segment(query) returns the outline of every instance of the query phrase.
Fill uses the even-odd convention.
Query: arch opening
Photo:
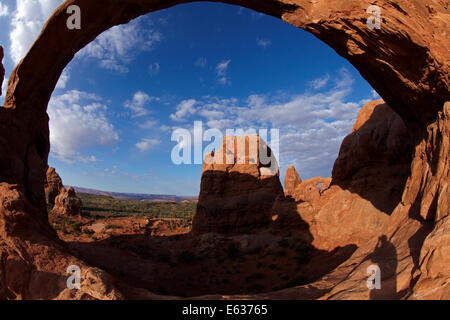
[[[59,235],[75,250],[83,253],[90,265],[100,267],[113,275],[134,285],[140,284],[150,291],[180,296],[195,296],[220,292],[231,294],[266,292],[296,284],[310,282],[342,260],[334,262],[332,257],[339,251],[343,258],[349,256],[356,246],[351,245],[331,251],[316,249],[307,242],[297,239],[298,235],[283,236],[282,233],[272,237],[268,234],[261,236],[256,235],[257,239],[263,239],[264,244],[269,243],[275,244],[274,248],[266,248],[252,240],[247,248],[241,247],[241,242],[229,237],[219,237],[213,241],[215,248],[199,253],[193,249],[193,240],[186,235],[185,220],[181,219],[181,228],[176,218],[172,221],[160,219],[156,216],[144,216],[142,220],[135,219],[144,235],[125,235],[119,233],[129,231],[129,221],[120,217],[109,216],[109,222],[100,212],[108,208],[97,208],[91,196],[82,194],[84,215],[81,221],[66,219],[54,214],[50,214],[50,221],[58,230]],[[299,252],[305,249],[301,245],[312,249],[308,254],[314,255],[314,264],[319,259],[328,259],[324,269],[309,267],[308,276],[301,276],[298,270],[285,269],[283,263],[278,262],[282,259],[291,260],[294,268],[304,269],[304,263],[308,257],[299,258]],[[50,117],[50,134],[52,138],[52,117],[58,117],[59,103],[65,102],[66,106],[75,103],[82,106],[91,105],[91,101],[72,101],[63,95],[67,92],[60,90],[53,97],[47,110]],[[128,250],[138,254],[143,259],[155,266],[160,276],[156,279],[152,276],[155,272],[135,271],[135,258],[126,253],[114,255],[113,250]],[[355,76],[355,72],[342,70],[336,76],[320,78],[311,85],[322,86],[324,81],[330,81],[331,88],[340,87],[351,77]],[[227,267],[223,274],[214,275],[207,288],[203,288],[207,274],[202,269],[207,267],[214,270]],[[80,65],[76,64],[67,66],[80,73],[83,79],[89,79],[93,69],[88,65],[83,73]],[[139,91],[131,91],[123,100],[128,107],[133,101],[133,92],[149,92],[139,85]],[[258,260],[265,255],[269,257],[258,269],[258,263],[243,262],[243,259]],[[238,264],[240,276],[231,281],[234,273],[230,265]],[[127,177],[121,177],[122,183],[117,185],[118,191],[127,192],[124,181]],[[131,112],[131,117],[140,115],[143,110],[123,109]],[[185,287],[182,283],[187,274],[191,279],[190,287]],[[295,224],[301,224],[301,220],[295,218],[294,209],[289,209]],[[72,226],[81,234],[82,241],[73,236]],[[200,111],[214,111],[207,108],[212,102],[208,101],[201,105],[206,107]],[[277,263],[269,262],[269,258],[279,254]],[[187,272],[186,261],[191,261],[192,271]],[[332,160],[327,164],[328,170],[326,177],[331,173]],[[65,123],[64,128],[54,128],[65,131],[72,124]],[[77,63],[91,59],[82,55]],[[192,97],[186,96],[175,103],[187,101]],[[53,160],[48,163],[59,169],[58,163]],[[127,82],[136,83],[132,76],[127,76]],[[104,192],[104,195],[116,197],[121,195]],[[109,251],[110,258],[106,259],[102,251]],[[98,97],[90,97],[85,94],[87,98],[95,102]],[[79,186],[96,188],[91,185],[75,184]],[[90,242],[89,237],[95,237],[95,244]],[[361,105],[351,110],[355,114]],[[96,201],[111,201],[100,197]],[[279,279],[278,273],[282,273],[284,279]],[[319,42],[316,38],[307,43]],[[224,61],[219,59],[214,67]],[[74,188],[84,194],[84,189]],[[293,69],[294,63],[286,63]],[[105,237],[105,233],[111,233],[111,237]],[[173,247],[181,248],[175,253]],[[155,251],[150,255],[144,251]],[[322,93],[320,97],[332,94]],[[106,190],[111,189],[98,187],[97,189]],[[225,96],[228,101],[234,98]],[[114,207],[108,203],[109,210]],[[84,88],[76,87],[81,92]],[[294,33],[300,31],[292,28]],[[93,175],[92,179],[100,180]],[[294,102],[289,100],[283,104]],[[285,171],[283,165],[281,175]],[[78,174],[82,177],[82,169]],[[200,186],[200,178],[196,183]],[[144,221],[150,217],[149,223]],[[69,129],[68,135],[73,136]],[[233,57],[233,63],[238,63]],[[123,263],[124,258],[129,263]],[[164,275],[169,275],[169,281]],[[337,155],[337,148],[333,154]],[[168,236],[166,240],[162,235]],[[183,269],[182,273],[176,271]],[[87,154],[83,158],[89,158]],[[227,272],[233,273],[227,276]],[[351,129],[347,128],[345,133]],[[278,243],[285,247],[280,247]]]

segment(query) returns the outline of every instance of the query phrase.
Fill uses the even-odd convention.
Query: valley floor
[[[67,243],[72,252],[93,266],[103,269],[131,286],[166,295],[189,297],[215,293],[226,294],[248,294],[271,291],[309,283],[330,271],[351,255],[355,249],[351,246],[337,249],[331,252],[325,252],[314,249],[303,238],[304,234],[268,229],[255,231],[255,233],[236,236],[228,236],[216,234],[207,234],[195,237],[190,233],[191,220],[184,218],[155,218],[129,214],[123,214],[117,217],[106,210],[102,210],[103,216],[90,213],[72,217],[49,214],[49,220],[61,239]]]

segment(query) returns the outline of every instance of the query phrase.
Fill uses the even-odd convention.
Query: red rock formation
[[[291,195],[296,201],[316,203],[320,199],[321,195],[325,190],[329,188],[331,182],[331,178],[316,177],[306,180],[301,183],[292,191]]]
[[[284,181],[284,191],[285,195],[292,195],[292,193],[295,189],[302,181],[297,172],[294,166],[289,166],[287,169]]]
[[[292,193],[293,198],[298,202],[297,209],[299,214],[310,226],[310,231],[314,239],[313,244],[317,249],[331,250],[339,246],[345,246],[351,244],[361,245],[365,243],[380,231],[388,216],[401,201],[401,194],[406,182],[409,172],[410,157],[412,150],[410,139],[404,123],[400,117],[388,106],[381,100],[366,103],[360,111],[352,131],[343,141],[338,158],[335,163],[333,171],[333,178],[312,178],[301,183]]]
[[[411,135],[402,119],[387,105],[381,100],[367,103],[359,113],[351,134],[346,137],[341,146],[339,154],[333,168],[333,184],[337,184],[371,201],[379,209],[384,212],[391,213],[400,200],[407,177],[410,172],[410,165],[412,156],[413,144]]]
[[[200,192],[196,215],[193,221],[193,234],[200,234],[213,232],[220,233],[237,233],[258,228],[269,224],[271,217],[271,209],[276,197],[283,194],[279,176],[278,166],[275,157],[271,157],[272,168],[266,166],[260,161],[261,155],[260,148],[265,148],[266,144],[256,135],[241,137],[225,137],[221,146],[214,154],[210,154],[206,157],[202,175]],[[239,145],[245,146],[245,151],[239,149]],[[271,155],[271,149],[267,147],[268,151],[267,155]]]
[[[81,214],[81,207],[82,203],[80,198],[76,194],[75,190],[70,186],[67,190],[63,190],[55,199],[55,205],[52,211],[53,213],[61,215],[68,215],[72,216]]]
[[[391,195],[386,202],[389,215],[382,212],[384,204],[375,179],[386,171],[375,169],[380,165],[387,167],[388,163],[377,160],[367,169],[358,165],[365,154],[373,154],[374,150],[353,154],[358,160],[343,156],[339,162],[351,164],[342,176],[336,171],[336,183],[322,194],[319,201],[328,201],[314,217],[336,227],[331,234],[322,230],[327,237],[342,236],[338,241],[346,242],[343,232],[356,225],[353,214],[357,211],[370,213],[356,215],[371,235],[348,260],[333,272],[310,286],[298,287],[263,296],[278,298],[299,298],[364,299],[381,297],[366,289],[367,266],[376,262],[385,270],[382,287],[389,289],[381,292],[384,298],[449,298],[449,263],[444,263],[448,250],[446,238],[450,193],[449,188],[450,76],[450,46],[448,34],[449,8],[445,1],[426,0],[420,1],[378,0],[382,15],[381,30],[369,30],[366,9],[374,2],[369,0],[355,1],[264,0],[258,1],[234,0],[229,3],[241,5],[282,19],[317,36],[352,64],[402,119],[411,137],[404,143],[413,145],[411,169],[401,194],[401,200],[393,209]],[[116,282],[100,270],[91,268],[68,252],[48,225],[45,204],[44,181],[49,149],[49,134],[46,107],[60,74],[76,53],[102,32],[115,25],[125,23],[143,14],[186,2],[182,0],[155,2],[145,0],[127,1],[97,1],[71,0],[63,3],[50,18],[30,50],[11,75],[4,107],[0,109],[0,250],[2,258],[0,265],[0,298],[122,298]],[[82,290],[73,294],[63,287],[68,263],[81,265],[83,272]],[[79,5],[83,13],[83,27],[79,30],[67,30],[67,10],[68,5]],[[129,296],[155,297],[144,290],[136,290]],[[390,167],[394,168],[401,157],[394,156]],[[361,241],[356,228],[351,234]],[[381,228],[377,223],[382,215]],[[372,183],[376,188],[371,193]]]
[[[49,167],[47,170],[46,175],[46,179],[44,184],[46,201],[49,204],[54,205],[55,203],[55,199],[60,193],[65,191],[65,189],[63,185],[62,180],[56,171],[55,168]]]

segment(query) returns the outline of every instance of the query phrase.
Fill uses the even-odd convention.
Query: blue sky
[[[288,165],[294,164],[303,179],[319,176],[329,176],[343,137],[350,132],[358,111],[364,103],[377,97],[376,93],[351,65],[314,36],[274,18],[235,6],[213,3],[191,3],[153,13],[107,31],[77,55],[64,72],[49,104],[51,139],[50,165],[56,167],[66,184],[112,191],[188,195],[198,195],[202,165],[174,165],[169,157],[176,143],[170,140],[173,129],[180,128],[191,130],[195,121],[203,121],[204,128],[233,129],[280,128],[280,171],[282,180]],[[53,0],[0,0],[0,43],[5,49],[4,64],[7,78],[15,64],[23,57],[51,13],[63,1]]]

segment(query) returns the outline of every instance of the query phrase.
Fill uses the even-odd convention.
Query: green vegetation
[[[190,223],[195,213],[197,202],[195,201],[173,202],[169,201],[165,202],[153,201],[127,200],[118,199],[107,196],[81,193],[77,193],[82,201],[82,211],[84,215],[88,215],[94,217],[104,218],[129,217],[162,218],[180,218],[185,219],[186,223]]]

